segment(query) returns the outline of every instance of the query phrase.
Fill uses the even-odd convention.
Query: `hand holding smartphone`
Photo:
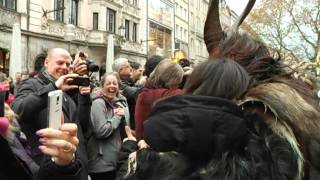
[[[71,81],[71,85],[85,86],[89,86],[90,85],[90,81],[88,77],[79,76],[79,77],[74,78],[72,82]]]
[[[63,123],[62,112],[63,94],[62,90],[56,90],[48,93],[48,106],[49,110],[48,119],[48,127],[51,128],[55,129],[59,129],[64,122]]]

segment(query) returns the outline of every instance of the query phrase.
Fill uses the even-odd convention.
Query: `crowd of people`
[[[263,43],[238,30],[240,25],[252,8],[254,1],[250,0],[243,14],[232,28],[226,32],[222,30],[219,18],[219,0],[211,0],[203,33],[209,55],[208,60],[193,67],[187,59],[182,59],[177,63],[156,55],[150,57],[144,66],[124,58],[115,59],[111,72],[101,74],[100,83],[94,82],[87,85],[76,85],[72,83],[75,78],[88,76],[87,54],[71,56],[64,48],[52,48],[44,58],[42,67],[37,67],[37,73],[27,77],[17,72],[14,82],[4,74],[0,72],[0,97],[4,103],[0,108],[0,142],[1,146],[0,179],[17,179],[40,180],[45,179],[98,180],[251,180],[320,180],[320,142],[318,130],[320,126],[319,101],[316,96],[314,87],[295,77],[282,65],[283,59],[275,59]],[[63,90],[62,115],[60,121],[64,122],[59,129],[48,128],[48,93],[55,90]]]

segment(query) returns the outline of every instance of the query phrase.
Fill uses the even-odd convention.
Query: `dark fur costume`
[[[204,38],[209,54],[211,58],[226,57],[233,59],[245,68],[252,78],[252,86],[238,103],[246,110],[257,112],[264,116],[265,121],[275,133],[287,140],[296,151],[299,169],[297,179],[316,180],[320,179],[320,140],[319,132],[320,126],[320,121],[319,107],[316,99],[312,94],[314,90],[312,86],[299,80],[294,78],[290,73],[286,71],[285,67],[281,64],[282,60],[277,60],[271,57],[267,49],[263,43],[250,37],[246,34],[242,34],[238,32],[238,27],[250,11],[256,0],[249,0],[247,7],[237,23],[226,33],[221,28],[219,16],[219,0],[211,0],[204,30]]]

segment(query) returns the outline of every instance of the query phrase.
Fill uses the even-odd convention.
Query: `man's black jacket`
[[[22,82],[21,86],[16,96],[16,98],[12,106],[13,110],[18,114],[19,118],[19,122],[22,130],[26,135],[29,143],[31,147],[32,158],[39,164],[43,161],[43,155],[38,148],[39,144],[39,137],[35,134],[37,130],[48,127],[47,123],[48,109],[48,94],[50,91],[57,90],[55,84],[42,74],[37,77],[28,79]],[[87,174],[86,170],[87,158],[85,147],[85,142],[83,129],[80,127],[84,126],[85,127],[90,117],[90,109],[91,103],[90,96],[85,96],[78,94],[78,101],[77,105],[68,93],[64,93],[63,103],[63,107],[64,121],[67,123],[76,123],[78,126],[78,132],[79,144],[78,149],[76,154],[81,160],[83,166],[82,175],[81,174],[82,179],[87,179]]]

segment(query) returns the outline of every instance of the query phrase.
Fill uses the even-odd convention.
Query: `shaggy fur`
[[[297,179],[304,177],[303,171],[304,165],[304,157],[307,161],[306,170],[313,169],[312,176],[316,179],[318,172],[314,169],[320,169],[313,166],[318,163],[317,156],[316,154],[319,153],[319,135],[318,131],[320,127],[318,122],[320,118],[319,112],[311,105],[294,89],[283,83],[264,83],[248,90],[241,103],[239,104],[245,107],[255,102],[259,102],[263,104],[267,110],[268,110],[274,115],[267,121],[269,125],[274,132],[288,141],[298,156],[299,176]],[[313,147],[311,149],[308,142],[310,139],[314,143]],[[311,153],[312,156],[307,156]],[[255,105],[257,109],[259,107]]]

